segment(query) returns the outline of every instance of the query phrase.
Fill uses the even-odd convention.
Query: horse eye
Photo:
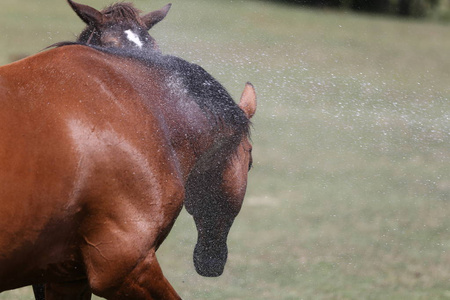
[[[250,145],[249,149],[247,149],[249,157],[249,164],[248,171],[250,171],[253,165],[252,152],[252,148]]]

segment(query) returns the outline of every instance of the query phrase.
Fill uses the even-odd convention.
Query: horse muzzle
[[[202,242],[197,242],[194,252],[193,259],[196,270],[199,275],[206,277],[217,277],[222,275],[227,259],[228,251],[226,243]]]

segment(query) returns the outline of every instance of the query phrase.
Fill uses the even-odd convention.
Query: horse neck
[[[175,134],[171,134],[171,142],[178,157],[180,162],[180,166],[186,182],[189,177],[194,177],[201,173],[212,172],[220,175],[222,166],[223,166],[232,150],[232,138],[223,136],[223,135],[217,132],[204,130],[195,132],[195,131],[189,129],[181,131],[177,130]]]

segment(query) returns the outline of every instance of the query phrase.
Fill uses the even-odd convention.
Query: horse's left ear
[[[256,94],[254,86],[251,83],[247,82],[241,97],[240,101],[239,106],[244,112],[248,119],[252,118],[256,111],[257,102],[256,101]]]
[[[69,4],[71,7],[82,20],[88,25],[96,25],[101,23],[103,18],[103,17],[102,13],[95,9],[89,6],[85,5],[79,4],[71,0],[67,0]]]
[[[159,22],[163,20],[166,16],[171,7],[171,3],[170,3],[165,6],[162,9],[151,12],[141,17],[141,19],[146,26],[147,31]]]

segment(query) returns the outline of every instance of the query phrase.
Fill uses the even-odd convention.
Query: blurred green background
[[[224,274],[218,278],[203,278],[196,274],[191,261],[197,233],[193,221],[184,211],[158,254],[164,273],[184,299],[450,299],[450,28],[448,23],[439,23],[432,19],[408,19],[382,15],[356,14],[348,10],[322,9],[264,1],[212,0],[175,1],[167,18],[151,30],[164,53],[176,55],[201,65],[220,81],[237,101],[247,80],[256,86],[258,97],[258,111],[253,120],[254,168],[251,172],[245,204],[229,235],[229,259]],[[34,54],[54,42],[73,39],[85,27],[64,0],[2,0],[0,4],[0,63],[4,64],[21,57]],[[0,299],[32,299],[31,288],[0,293]],[[146,12],[160,8],[168,2],[135,0],[136,6]],[[106,0],[82,1],[99,9],[109,4]]]
[[[359,12],[363,12],[393,15],[403,17],[424,18],[450,21],[450,0],[268,0],[285,3],[292,3],[300,5],[304,5],[323,8],[335,8],[351,10]]]

